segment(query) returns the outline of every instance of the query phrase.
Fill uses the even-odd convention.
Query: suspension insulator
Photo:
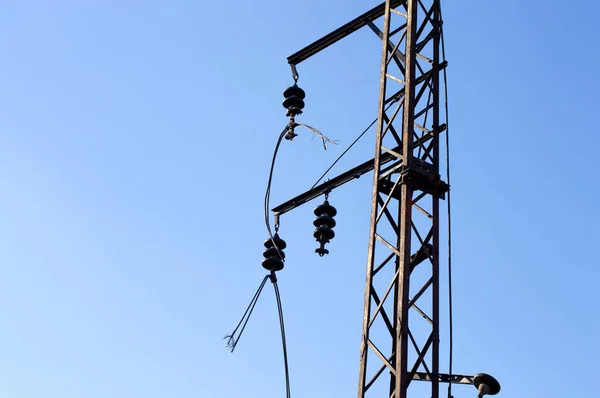
[[[314,214],[317,216],[328,215],[326,216],[334,217],[337,215],[337,211],[335,207],[331,206],[327,200],[325,200],[324,203],[318,206],[314,209]]]
[[[287,116],[293,117],[302,113],[302,109],[303,109],[305,105],[304,100],[305,96],[305,92],[301,88],[294,84],[294,86],[288,87],[284,92],[284,98],[283,105],[288,111]]]
[[[268,239],[263,243],[266,249],[263,254],[264,258],[265,258],[262,262],[262,266],[266,269],[270,271],[279,271],[283,269],[284,265],[285,254],[283,250],[286,248],[286,242],[277,235],[279,234],[275,234],[272,239]]]
[[[296,83],[292,86],[287,88],[284,92],[284,97],[288,97],[295,96],[301,99],[305,99],[305,94],[304,90],[300,88]]]
[[[333,228],[336,226],[336,222],[334,218],[327,215],[323,215],[318,217],[314,220],[313,225],[316,227],[326,226],[329,228]]]
[[[316,228],[313,235],[320,244],[319,248],[314,251],[322,257],[330,252],[325,248],[325,244],[329,243],[335,236],[333,229],[336,225],[336,223],[333,217],[338,214],[335,207],[331,206],[326,199],[325,202],[315,208],[314,213],[317,217],[313,223]]]
[[[313,236],[317,239],[318,242],[323,241],[327,243],[332,239],[335,237],[335,233],[333,230],[326,226],[320,226],[315,229]]]

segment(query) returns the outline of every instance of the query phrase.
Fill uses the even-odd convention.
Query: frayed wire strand
[[[315,128],[310,126],[303,123],[295,122],[296,125],[305,127],[312,131],[315,134],[321,138],[323,145],[323,146],[325,150],[327,149],[326,144],[327,142],[332,144],[337,145],[338,142],[327,137],[325,135]]]
[[[231,334],[226,335],[224,338],[226,341],[226,346],[232,352],[234,351],[248,322],[266,282],[269,278],[269,275],[266,275],[263,279],[241,319]],[[236,334],[241,325],[241,328],[239,333],[236,338]]]

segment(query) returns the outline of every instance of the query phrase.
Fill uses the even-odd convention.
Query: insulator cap
[[[324,242],[328,242],[333,238],[335,237],[335,232],[331,229],[327,227],[317,227],[315,230],[313,235],[319,242],[323,241]]]
[[[269,257],[271,258],[267,258],[262,261],[262,266],[269,271],[279,271],[283,269],[284,265],[283,261],[279,258],[275,257]]]
[[[283,101],[283,107],[287,109],[294,108],[300,109],[300,110],[304,108],[305,106],[304,100],[299,97],[295,96],[290,96],[292,97],[286,97]]]
[[[266,249],[263,253],[264,258],[265,258],[262,262],[262,266],[266,269],[270,271],[279,271],[283,269],[284,265],[285,254],[283,250],[286,248],[286,242],[280,238],[278,234],[274,234],[273,239],[268,239],[263,243]]]
[[[333,217],[337,215],[337,211],[335,207],[331,206],[327,200],[324,203],[318,206],[314,209],[314,214],[317,216],[327,215],[328,216]]]
[[[294,86],[289,87],[285,90],[283,94],[285,98],[295,96],[301,99],[305,99],[305,94],[304,90],[300,88],[297,84],[292,85]]]
[[[314,221],[313,224],[315,227],[319,227],[324,226],[329,228],[333,228],[337,225],[335,219],[329,216],[325,215],[317,217]]]
[[[281,248],[279,251],[275,248],[274,247],[266,249],[263,253],[263,255],[265,258],[274,257],[279,257],[283,259],[285,259],[285,253]],[[281,256],[279,255],[280,253],[281,255]]]
[[[286,242],[282,239],[280,238],[278,234],[274,234],[272,241],[269,237],[264,243],[264,247],[268,249],[273,247],[273,241],[274,241],[278,249],[281,250],[285,249],[287,247]]]

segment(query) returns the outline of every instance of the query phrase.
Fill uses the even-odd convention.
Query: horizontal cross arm
[[[316,198],[325,193],[328,192],[373,170],[374,166],[374,158],[367,161],[325,182],[297,196],[274,208],[272,210],[276,215],[280,215],[289,211]],[[385,152],[380,155],[380,160],[382,165],[392,160],[397,159],[397,157],[388,152]],[[397,151],[401,149],[399,146],[392,151]]]
[[[290,65],[296,65],[328,47],[363,27],[373,21],[384,15],[385,9],[385,2],[384,2],[351,21],[299,51],[287,58]],[[404,0],[392,0],[390,6],[394,8],[405,2]]]

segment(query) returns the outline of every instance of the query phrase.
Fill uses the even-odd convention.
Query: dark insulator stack
[[[264,258],[265,258],[262,262],[262,266],[266,269],[273,272],[282,270],[284,266],[285,253],[283,251],[286,247],[286,242],[280,238],[278,234],[274,234],[273,239],[268,239],[263,243],[266,249],[263,254]],[[275,242],[276,248],[274,245]]]
[[[325,244],[329,243],[331,239],[335,236],[333,229],[335,227],[336,223],[333,217],[336,216],[337,212],[336,208],[330,205],[326,199],[323,203],[315,208],[314,213],[317,217],[313,223],[316,228],[313,235],[321,246],[314,251],[322,257],[330,252],[325,248]]]
[[[284,92],[284,98],[283,105],[287,110],[286,116],[291,117],[301,114],[305,104],[304,102],[305,94],[304,90],[297,86],[297,83],[292,86],[287,88]]]

